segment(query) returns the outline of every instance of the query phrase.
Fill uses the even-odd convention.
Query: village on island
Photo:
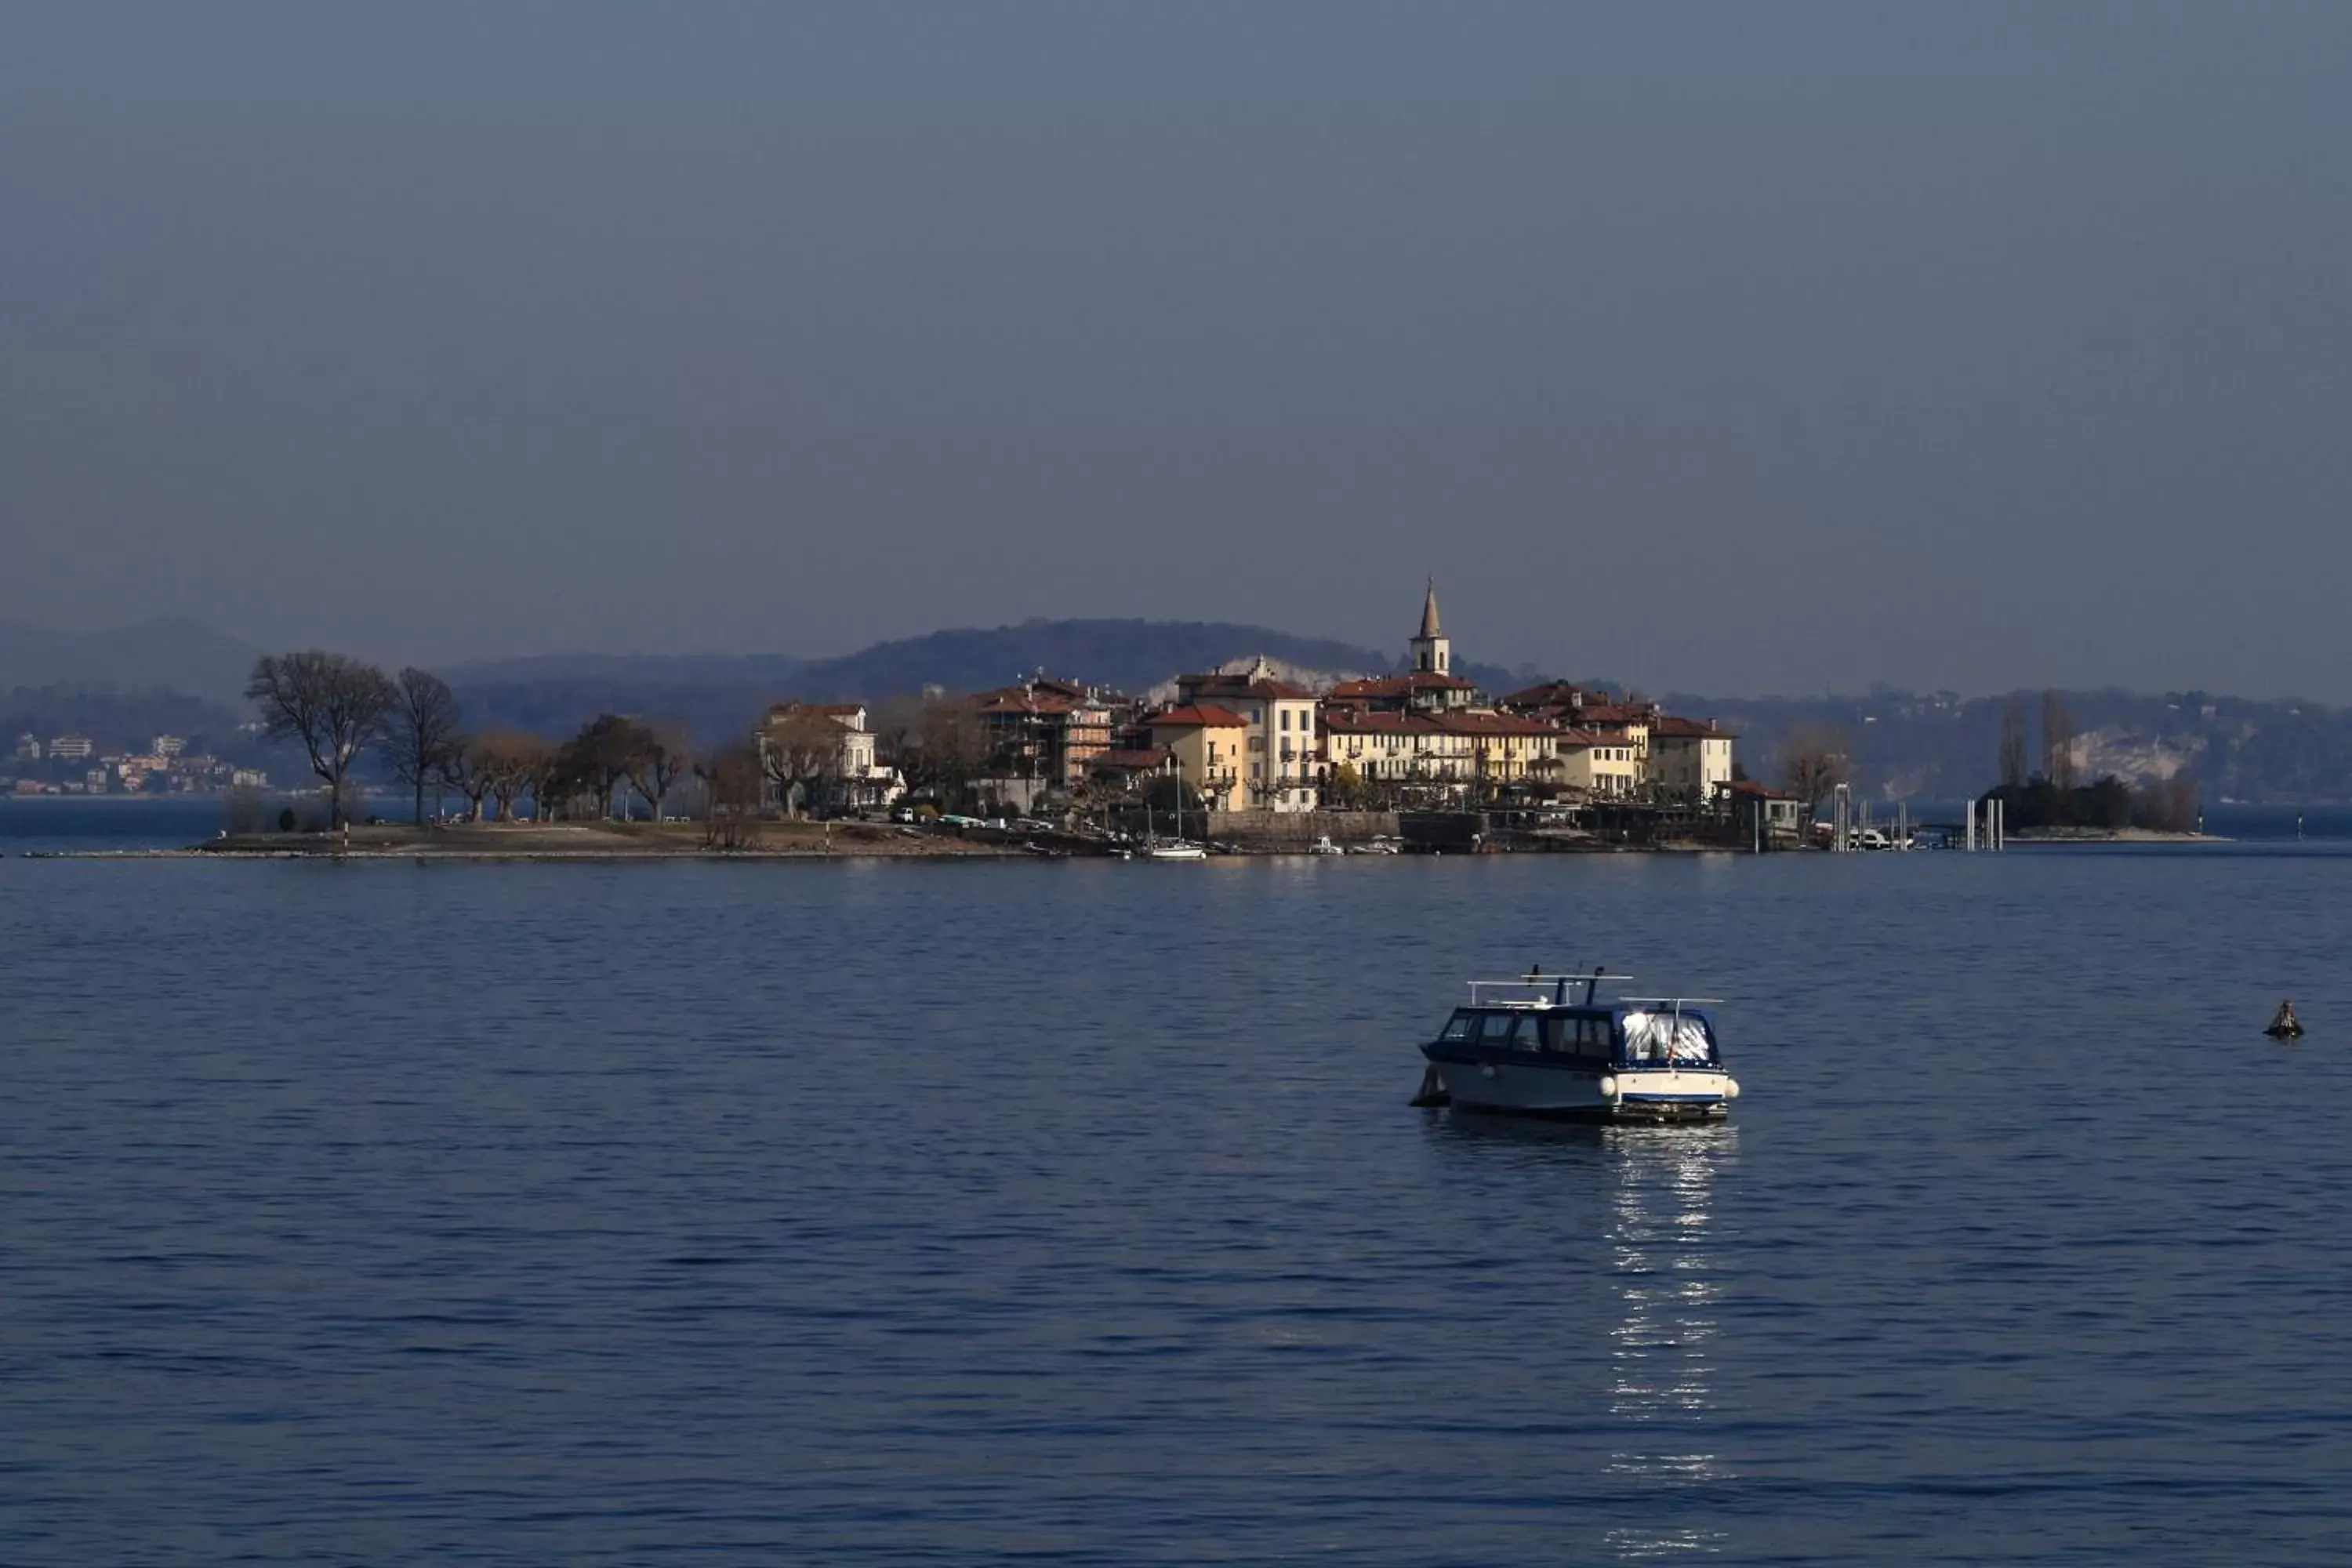
[[[1181,811],[1210,843],[1244,850],[1374,845],[1454,850],[1688,842],[1796,842],[1804,814],[1797,798],[1744,779],[1733,757],[1735,735],[1717,725],[1559,680],[1495,696],[1459,675],[1433,583],[1400,672],[1307,686],[1260,657],[1216,671],[1180,675],[1160,701],[1128,698],[1074,679],[1038,676],[961,700],[973,718],[980,765],[965,784],[990,815],[978,820],[945,813],[951,827],[1019,831],[1095,819],[1113,837],[1130,837],[1137,805],[1162,816],[1144,832],[1182,835]],[[837,728],[835,764],[811,784],[820,807],[922,809],[903,805],[929,780],[880,760],[865,705],[782,703],[772,709],[757,742],[764,758],[798,720],[815,714]]]
[[[929,689],[870,703],[777,698],[744,739],[710,748],[670,724],[602,713],[562,743],[509,731],[465,733],[449,689],[424,671],[384,672],[320,651],[262,659],[249,693],[274,735],[301,742],[322,785],[297,804],[250,791],[208,850],[215,852],[948,854],[1198,858],[1209,854],[1479,852],[1642,847],[1793,847],[1809,841],[1812,803],[1748,779],[1735,758],[1735,735],[1710,720],[1667,713],[1658,704],[1556,679],[1494,694],[1462,675],[1432,583],[1393,673],[1321,678],[1255,656],[1132,696],[1047,670],[974,694]],[[320,719],[338,683],[357,686],[381,711],[340,731]],[[387,776],[400,788],[370,795],[368,778]]]

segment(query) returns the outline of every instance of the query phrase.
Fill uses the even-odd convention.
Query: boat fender
[[[1480,1069],[1482,1077],[1490,1079],[1496,1077],[1496,1068],[1491,1063],[1482,1065]]]
[[[1615,1077],[1603,1075],[1598,1081],[1598,1089],[1602,1098],[1612,1100],[1616,1100],[1620,1093],[1620,1086]]]
[[[1727,1100],[1736,1100],[1740,1092],[1740,1087],[1736,1079],[1727,1079],[1724,1085],[1724,1098]]]

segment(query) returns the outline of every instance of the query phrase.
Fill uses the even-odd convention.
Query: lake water
[[[1630,1561],[2300,1563],[2335,1558],[2352,1526],[2352,856],[2342,842],[1978,856],[1617,857],[1117,864],[459,865],[0,860],[7,1091],[0,1101],[0,1555],[12,1564],[162,1562],[1078,1563],[1325,1561],[1409,1564]],[[1423,1038],[1470,977],[1606,960],[1653,984],[1717,995],[1744,1097],[1722,1128],[1590,1131],[1409,1110]],[[2258,1033],[2280,995],[2293,995],[2312,1034],[2281,1047]]]

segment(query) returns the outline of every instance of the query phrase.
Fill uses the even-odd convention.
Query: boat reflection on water
[[[1608,1269],[1606,1368],[1589,1392],[1608,1412],[1601,1503],[1615,1519],[1601,1532],[1600,1550],[1613,1560],[1647,1561],[1722,1553],[1730,1546],[1727,1534],[1705,1521],[1733,1475],[1717,1440],[1722,1415],[1716,1383],[1723,1352],[1716,1184],[1736,1170],[1740,1129],[1728,1121],[1673,1125],[1574,1124],[1472,1114],[1447,1111],[1442,1137],[1511,1146],[1551,1167],[1556,1179],[1598,1174],[1601,1187],[1577,1186],[1596,1200],[1601,1263]]]
[[[1716,1178],[1737,1156],[1737,1128],[1717,1126],[1601,1129],[1615,1178],[1609,1243],[1622,1313],[1612,1333],[1611,1413],[1622,1426],[1621,1446],[1610,1457],[1607,1470],[1643,1496],[1702,1487],[1731,1479],[1715,1439],[1715,1375],[1721,1330],[1717,1311],[1722,1292],[1712,1254],[1712,1198]],[[1723,1550],[1723,1531],[1675,1525],[1670,1502],[1655,1519],[1609,1532],[1608,1545],[1618,1558],[1645,1559]]]

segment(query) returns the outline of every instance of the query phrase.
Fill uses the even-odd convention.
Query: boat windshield
[[[1623,1014],[1622,1026],[1628,1061],[1634,1064],[1674,1065],[1706,1065],[1717,1061],[1715,1046],[1705,1021],[1696,1015],[1633,1010]]]
[[[1477,1015],[1466,1009],[1457,1009],[1447,1023],[1441,1037],[1445,1041],[1465,1042],[1475,1038],[1478,1026]]]

